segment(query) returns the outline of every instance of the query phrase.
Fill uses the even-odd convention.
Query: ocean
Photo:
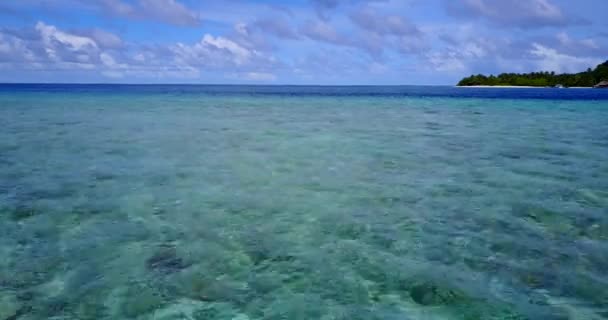
[[[381,87],[142,85],[0,85],[0,319],[239,319],[608,319],[608,89],[514,89],[405,86]]]

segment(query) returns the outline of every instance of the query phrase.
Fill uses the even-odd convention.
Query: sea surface
[[[0,320],[58,319],[290,319],[511,319],[608,319],[608,89],[512,89],[397,86],[385,87],[130,85],[0,85]]]

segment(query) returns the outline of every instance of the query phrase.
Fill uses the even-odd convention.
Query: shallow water
[[[234,87],[126,86],[0,86],[0,319],[544,319],[608,319],[608,91],[597,90],[410,88]]]

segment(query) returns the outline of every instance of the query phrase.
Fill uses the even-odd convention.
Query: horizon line
[[[179,85],[202,86],[306,86],[329,87],[393,87],[416,86],[438,87],[457,86],[453,84],[287,84],[272,84],[250,83],[173,83],[147,83],[125,82],[49,82],[0,82],[0,85],[151,85],[149,86],[158,85]]]

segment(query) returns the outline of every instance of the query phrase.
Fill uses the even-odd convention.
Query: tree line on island
[[[479,74],[464,78],[458,84],[458,86],[474,86],[478,85],[495,86],[523,86],[546,87],[564,86],[565,87],[592,87],[597,85],[604,81],[608,81],[608,60],[593,69],[590,68],[583,72],[572,74],[557,74],[554,72],[536,72],[520,74],[518,73],[503,73],[496,76],[493,75],[487,76]]]

